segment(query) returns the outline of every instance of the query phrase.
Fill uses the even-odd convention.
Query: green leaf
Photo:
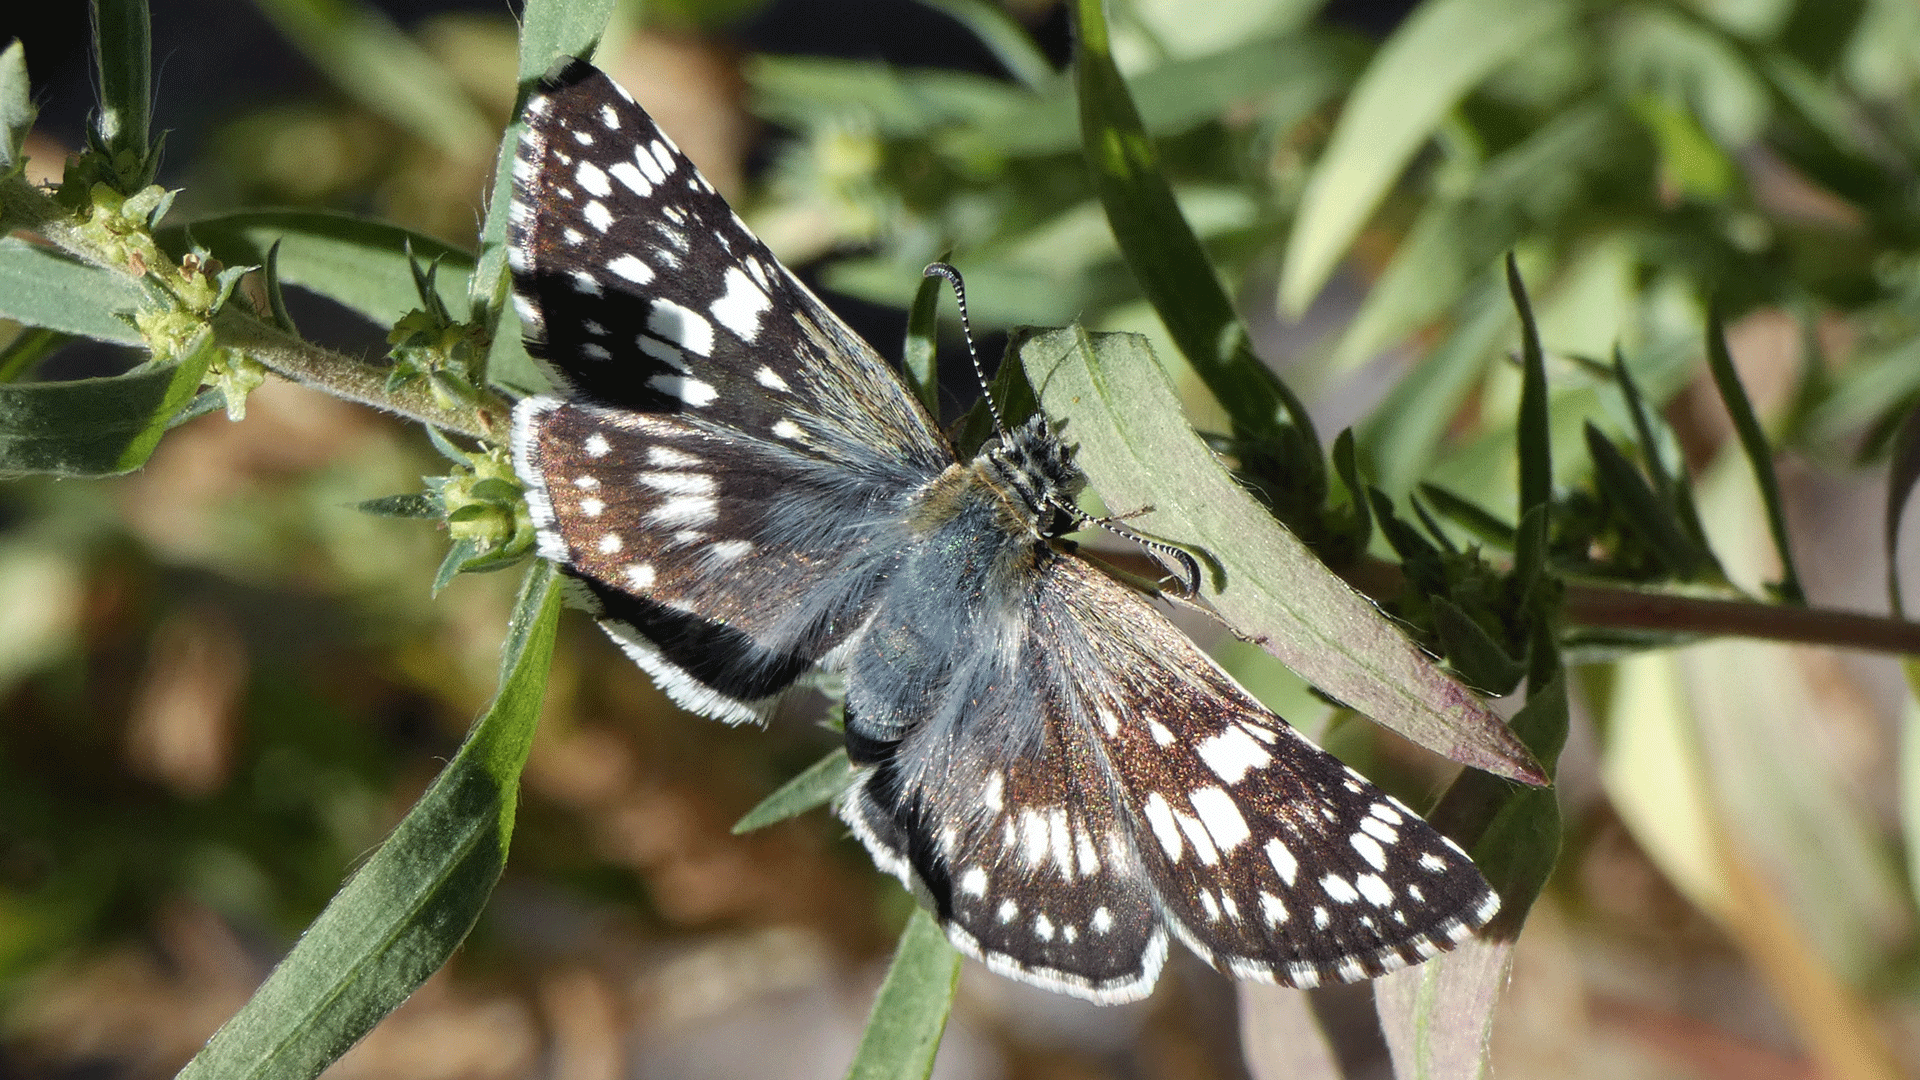
[[[764,55],[754,59],[746,73],[753,90],[753,111],[771,121],[802,130],[856,118],[878,135],[895,139],[924,138],[950,126],[988,123],[1012,113],[1028,100],[1029,94],[998,79],[968,73],[934,70],[910,70],[879,62]]]
[[[1131,78],[1129,85],[1145,130],[1156,137],[1179,135],[1249,104],[1257,106],[1267,126],[1284,131],[1338,95],[1359,71],[1365,54],[1352,36],[1312,29],[1266,40],[1252,42],[1205,56],[1166,62]],[[1057,80],[1046,94],[1032,95],[1004,115],[941,135],[941,147],[954,156],[965,160],[979,155],[1026,157],[1075,152],[1083,145],[1074,87]]]
[[[242,1010],[224,1025],[179,1075],[180,1080],[259,1080],[316,1077],[442,966],[476,921],[503,867],[514,823],[519,780],[544,698],[560,604],[551,563],[536,561],[523,586],[503,651],[499,694],[454,758],[383,844],[347,882]]]
[[[1251,442],[1272,443],[1288,422],[1299,441],[1296,453],[1281,455],[1282,462],[1301,471],[1306,503],[1316,504],[1324,488],[1322,452],[1306,409],[1250,350],[1246,332],[1203,249],[1179,209],[1125,83],[1110,53],[1100,0],[1077,0],[1079,35],[1075,66],[1085,151],[1100,198],[1125,261],[1181,351],[1233,420],[1236,435]]]
[[[4,50],[0,50],[0,178],[7,177],[24,163],[22,148],[25,137],[37,117],[37,110],[32,101],[31,88],[22,42],[16,40]]]
[[[1467,92],[1569,17],[1573,8],[1560,0],[1435,0],[1418,8],[1383,46],[1348,98],[1327,149],[1315,167],[1294,219],[1297,224],[1288,244],[1280,292],[1282,309],[1293,318],[1304,312],[1395,180]]]
[[[1358,441],[1377,485],[1390,494],[1404,493],[1430,468],[1451,424],[1476,384],[1481,380],[1499,340],[1511,323],[1513,310],[1495,275],[1490,274],[1458,307],[1453,330],[1395,385],[1381,405],[1359,423]]]
[[[358,0],[254,0],[257,7],[328,77],[336,88],[380,116],[457,159],[477,159],[492,142],[491,126],[448,69],[377,9]]]
[[[836,799],[852,783],[854,771],[845,749],[837,749],[788,781],[741,818],[731,829],[735,835],[744,834],[797,816]]]
[[[1474,938],[1432,961],[1395,971],[1374,981],[1373,994],[1381,1031],[1389,1051],[1394,1078],[1481,1078],[1493,1075],[1488,1059],[1493,1016],[1510,976],[1513,942]]]
[[[269,247],[263,261],[263,280],[271,317],[275,326],[296,338],[300,334],[285,304],[277,262],[282,240],[276,238]]]
[[[1517,453],[1519,464],[1519,506],[1523,515],[1535,509],[1550,507],[1553,483],[1549,403],[1543,351],[1530,302],[1515,259],[1510,253],[1506,260],[1506,275],[1509,292],[1521,323],[1523,381],[1517,423]]]
[[[1435,630],[1450,662],[1470,683],[1496,696],[1504,696],[1518,686],[1527,671],[1524,662],[1514,658],[1474,619],[1444,597],[1434,596],[1428,599],[1433,609]]]
[[[1709,368],[1720,396],[1729,414],[1762,496],[1771,535],[1782,569],[1782,579],[1776,588],[1782,601],[1804,606],[1806,599],[1797,574],[1788,535],[1783,503],[1769,445],[1739,378],[1726,345],[1723,325],[1718,310],[1710,306],[1708,315],[1707,350]]]
[[[1899,564],[1897,557],[1901,521],[1905,507],[1916,483],[1920,483],[1920,407],[1915,407],[1904,419],[1894,442],[1888,476],[1884,530],[1888,588],[1891,610],[1897,615],[1905,617],[1898,572]]]
[[[1439,754],[1503,775],[1537,779],[1538,771],[1484,702],[1442,672],[1372,604],[1327,569],[1298,539],[1281,527],[1225,470],[1205,444],[1180,421],[1178,399],[1143,338],[1122,334],[1090,335],[1078,326],[1039,334],[1022,345],[1021,360],[1048,413],[1065,421],[1062,435],[1080,445],[1078,461],[1111,510],[1153,509],[1128,523],[1141,531],[1205,550],[1217,561],[1225,584],[1208,598],[1227,620],[1321,690]]]
[[[471,538],[463,537],[452,542],[446,555],[437,570],[431,586],[431,595],[436,597],[449,586],[466,565],[481,554],[479,542]]]
[[[960,957],[947,942],[936,921],[925,911],[916,907],[903,933],[891,966],[877,996],[859,1046],[846,1074],[847,1080],[922,1080],[930,1075],[949,1014],[960,969]]]
[[[494,340],[486,361],[486,378],[519,391],[537,391],[546,381],[522,347],[517,317],[506,302],[507,282],[504,245],[512,188],[511,169],[526,126],[519,113],[538,80],[562,57],[589,57],[597,46],[614,6],[614,0],[528,0],[522,13],[519,52],[518,90],[513,119],[501,136],[485,220],[481,228],[479,257],[468,282],[469,305],[475,316],[484,317]]]
[[[519,78],[523,91],[544,75],[563,57],[589,58],[596,50],[616,4],[616,0],[528,0],[523,12],[519,51]]]
[[[924,276],[916,292],[909,314],[901,367],[903,377],[921,403],[937,423],[940,413],[939,388],[937,365],[938,328],[938,307],[941,291],[947,287],[945,279],[935,276]]]
[[[1515,544],[1514,526],[1469,500],[1448,489],[1436,484],[1423,482],[1419,486],[1419,492],[1440,513],[1464,528],[1482,542],[1510,552]]]
[[[17,382],[32,374],[43,360],[74,339],[71,335],[43,328],[23,327],[5,347],[0,349],[0,384]]]
[[[160,230],[156,237],[171,250],[184,249],[189,228],[192,239],[228,265],[261,265],[277,243],[276,270],[280,281],[316,292],[362,314],[379,326],[389,327],[420,304],[407,251],[465,274],[473,268],[472,256],[441,241],[391,224],[341,213],[298,210],[239,211]],[[438,296],[458,315],[463,289],[457,278],[438,282]]]
[[[429,495],[420,493],[406,493],[368,500],[357,503],[355,509],[374,516],[411,519],[439,519],[442,514],[442,507],[438,500]]]
[[[100,477],[125,473],[145,463],[175,415],[192,401],[205,369],[204,350],[199,360],[112,377],[0,386],[0,476],[47,474],[69,477]]]
[[[965,26],[1001,63],[1014,78],[1030,90],[1042,90],[1060,81],[1052,65],[1023,26],[1002,7],[979,0],[920,0],[927,6],[943,12]]]
[[[48,248],[11,237],[0,238],[0,317],[81,337],[130,345],[142,345],[142,338],[129,319],[118,317],[139,307],[145,296],[131,277],[78,262]]]
[[[1595,472],[1595,482],[1618,516],[1619,522],[1653,554],[1671,575],[1680,580],[1691,580],[1704,569],[1704,561],[1686,534],[1684,526],[1661,500],[1618,447],[1589,422],[1584,429]]]
[[[156,164],[150,140],[151,64],[151,36],[150,17],[146,0],[91,0],[101,107],[93,126],[110,160],[122,194],[132,194],[151,183]]]

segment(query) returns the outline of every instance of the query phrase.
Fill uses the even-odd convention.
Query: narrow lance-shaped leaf
[[[529,0],[521,14],[518,87],[513,118],[501,136],[479,248],[479,256],[468,283],[469,306],[475,317],[484,319],[493,341],[485,362],[486,380],[523,393],[543,389],[547,380],[524,350],[517,315],[507,303],[507,279],[504,242],[512,190],[511,170],[519,142],[526,129],[518,114],[536,83],[561,56],[589,56],[598,44],[614,6],[614,0]]]
[[[1335,575],[1241,488],[1190,428],[1167,419],[1178,415],[1178,400],[1143,338],[1122,334],[1093,335],[1075,326],[1038,335],[1022,345],[1021,359],[1050,416],[1065,418],[1062,435],[1080,446],[1078,461],[1109,507],[1121,513],[1152,508],[1129,522],[1141,531],[1206,551],[1224,573],[1224,586],[1207,597],[1230,623],[1317,687],[1439,754],[1493,772],[1537,783],[1544,779],[1520,745],[1479,698],[1444,674],[1372,604]]]
[[[1420,6],[1378,53],[1349,96],[1329,145],[1314,169],[1297,212],[1283,270],[1280,298],[1282,309],[1295,317],[1313,300],[1387,191],[1455,105],[1489,74],[1567,19],[1573,7],[1558,0],[1436,0]]]
[[[1783,502],[1768,442],[1736,371],[1725,341],[1724,327],[1718,310],[1710,306],[1708,315],[1707,346],[1709,368],[1761,493],[1770,531],[1782,569],[1782,578],[1777,587],[1780,598],[1789,603],[1805,605],[1805,596],[1796,571],[1788,535]]]
[[[1302,444],[1288,463],[1308,472],[1305,486],[1322,492],[1324,464],[1318,440],[1303,404],[1251,353],[1246,332],[1205,253],[1177,205],[1159,165],[1158,155],[1111,55],[1100,0],[1076,0],[1078,39],[1075,65],[1084,145],[1093,178],[1120,250],[1145,295],[1192,366],[1227,411],[1241,438],[1266,443],[1281,433],[1283,421],[1291,425]]]
[[[948,286],[943,277],[925,276],[921,281],[910,309],[902,359],[902,374],[917,398],[937,422],[940,412],[937,360],[938,328],[938,307],[941,291]]]
[[[390,326],[420,303],[407,248],[418,258],[437,261],[448,271],[464,272],[472,266],[472,256],[444,242],[385,222],[328,211],[273,210],[237,212],[194,221],[190,226],[162,228],[156,238],[170,249],[183,250],[190,227],[192,239],[228,265],[264,264],[273,248],[276,281],[310,290],[353,309],[380,326]],[[437,285],[437,294],[455,315],[461,314],[458,274],[449,272]]]
[[[23,141],[38,114],[32,99],[23,43],[17,40],[0,51],[0,179],[7,177],[25,163],[22,153]]]
[[[1889,469],[1884,528],[1884,543],[1886,556],[1890,605],[1895,614],[1905,617],[1897,560],[1901,519],[1915,484],[1920,482],[1920,405],[1907,414],[1894,441]]]
[[[0,386],[0,476],[35,474],[95,478],[125,473],[144,464],[176,415],[192,401],[207,363],[204,349],[195,359],[162,367],[144,369],[116,377]]]
[[[1522,338],[1522,391],[1517,423],[1517,451],[1519,463],[1519,505],[1523,515],[1539,507],[1549,507],[1552,493],[1551,441],[1549,427],[1550,414],[1543,351],[1529,298],[1515,258],[1509,253],[1505,265],[1509,293],[1520,319]]]
[[[141,336],[127,316],[141,304],[144,296],[132,277],[78,262],[41,246],[8,236],[0,239],[0,316],[22,323],[92,339],[131,345],[142,344]]]
[[[246,1005],[179,1074],[182,1080],[304,1080],[319,1074],[397,1006],[446,961],[476,921],[503,867],[514,823],[518,784],[544,697],[560,604],[551,564],[538,560],[528,575],[507,634],[499,693],[452,761],[384,843],[338,893]]]
[[[960,957],[948,943],[938,924],[926,911],[916,908],[903,932],[896,954],[871,1011],[862,1039],[846,1075],[847,1080],[921,1080],[930,1075],[949,1014],[960,967]]]
[[[1027,32],[1003,7],[980,0],[921,0],[927,5],[945,13],[963,25],[988,48],[1014,78],[1030,90],[1043,90],[1058,81],[1058,74]]]
[[[855,772],[843,747],[832,752],[788,781],[741,818],[732,828],[734,835],[744,834],[794,817],[832,801],[850,786]]]
[[[90,6],[93,17],[101,110],[95,120],[95,132],[110,159],[120,192],[128,195],[151,183],[154,169],[150,147],[151,51],[150,16],[146,0],[92,0]]]
[[[256,0],[256,6],[344,93],[375,113],[456,158],[469,159],[483,152],[491,140],[490,126],[449,70],[379,10],[363,0]]]
[[[1464,844],[1501,899],[1501,913],[1475,938],[1435,960],[1386,975],[1375,982],[1375,1003],[1397,1077],[1478,1078],[1490,1075],[1488,1056],[1493,1015],[1508,980],[1513,944],[1524,918],[1556,864],[1561,838],[1561,817],[1554,789],[1524,788],[1484,773],[1464,772],[1428,818],[1435,826]],[[1513,729],[1551,774],[1567,733],[1568,709],[1564,677],[1557,674],[1544,685],[1532,684],[1527,704],[1513,720]]]
[[[1585,425],[1585,436],[1594,467],[1596,483],[1611,505],[1620,523],[1653,553],[1669,574],[1682,581],[1694,579],[1703,570],[1703,560],[1672,511],[1659,498],[1619,448],[1592,424]]]

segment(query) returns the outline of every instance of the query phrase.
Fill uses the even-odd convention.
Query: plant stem
[[[448,407],[436,399],[423,379],[388,390],[388,368],[326,349],[286,333],[253,314],[245,304],[231,303],[213,319],[216,343],[239,352],[284,378],[450,431],[503,444],[511,406],[491,391],[484,391],[473,405]],[[76,258],[117,273],[128,273],[73,223],[73,217],[44,193],[17,177],[0,182],[0,223],[7,230],[26,229]]]
[[[1887,616],[1800,607],[1742,599],[1686,596],[1588,580],[1566,582],[1563,611],[1566,623],[1577,627],[1645,630],[1679,634],[1739,637],[1873,651],[1920,655],[1920,624]],[[1403,579],[1397,564],[1367,557],[1337,571],[1352,586],[1377,601],[1389,600],[1399,593]]]

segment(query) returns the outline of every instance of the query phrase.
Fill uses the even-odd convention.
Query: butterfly
[[[1229,975],[1299,987],[1366,978],[1440,954],[1489,921],[1500,903],[1462,849],[1266,709],[1137,594],[1078,556],[1064,539],[1084,478],[1042,415],[1002,432],[964,461],[891,367],[771,254],[625,90],[586,62],[560,64],[529,99],[515,161],[506,251],[527,345],[558,389],[517,403],[510,442],[545,557],[560,565],[597,621],[678,705],[731,723],[760,719],[783,690],[816,669],[844,677],[847,751],[858,772],[835,809],[879,865],[914,889],[961,951],[1014,978],[1105,1004],[1138,999],[1150,992],[1174,938]]]

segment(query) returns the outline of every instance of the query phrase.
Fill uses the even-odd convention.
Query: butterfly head
[[[1086,485],[1086,477],[1073,463],[1073,450],[1054,435],[1042,414],[1036,413],[1024,423],[988,442],[972,465],[989,481],[1010,496],[1033,531],[1041,538],[1054,539],[1077,528],[1082,518],[1074,508],[1077,496]]]

